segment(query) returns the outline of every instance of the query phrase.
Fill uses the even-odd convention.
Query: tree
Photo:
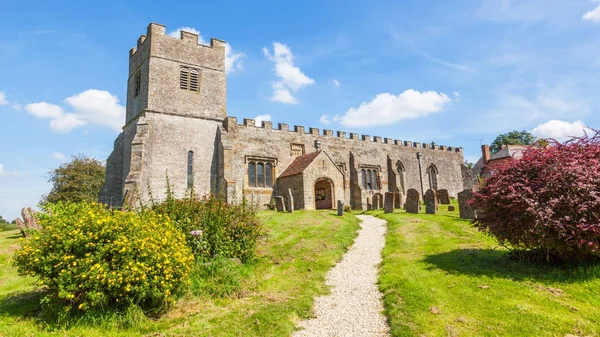
[[[547,259],[582,261],[600,257],[600,177],[600,132],[596,131],[591,135],[574,138],[564,143],[548,140],[548,147],[531,147],[524,151],[521,159],[508,161],[497,167],[495,172],[474,195],[471,203],[477,210],[477,218],[475,222],[480,230],[492,234],[502,243],[521,250],[541,251]]]
[[[492,143],[489,150],[493,153],[499,152],[503,145],[532,145],[537,139],[530,133],[524,130],[522,131],[513,130],[513,131],[504,134],[500,134]]]
[[[73,156],[71,162],[62,164],[57,168],[52,171],[48,172],[48,181],[52,183],[53,187],[49,194],[42,197],[41,203],[51,202],[66,201],[78,202],[85,201],[97,201],[100,190],[104,184],[105,176],[105,167],[100,161],[83,155]]]
[[[0,223],[7,223],[7,222],[0,214]]]
[[[474,165],[474,163],[467,160],[465,160],[464,164],[468,169],[472,169]]]

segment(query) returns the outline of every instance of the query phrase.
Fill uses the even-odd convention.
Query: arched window
[[[272,165],[271,163],[266,163],[265,168],[265,177],[266,187],[272,187],[273,185]]]
[[[438,171],[435,165],[431,164],[427,170],[429,182],[429,188],[433,190],[437,190],[438,188],[438,184],[437,179]]]
[[[185,90],[189,89],[189,69],[185,67],[181,67],[180,70],[180,88]]]
[[[404,193],[406,191],[405,186],[405,170],[404,166],[401,161],[398,161],[396,164],[397,171],[398,173],[400,186],[399,184],[399,190]]]
[[[367,185],[367,179],[365,169],[362,169],[361,172],[362,179],[362,183],[363,189],[367,189],[368,188]]]
[[[256,164],[253,162],[249,162],[248,165],[248,182],[249,186],[256,187]]]
[[[377,174],[375,170],[370,170],[371,174],[371,189],[379,189],[378,184]]]
[[[248,187],[267,187],[272,188],[274,184],[274,168],[275,166],[274,161],[260,160],[249,160],[248,163]]]
[[[191,69],[190,74],[190,84],[189,89],[192,91],[199,91],[199,71],[196,69]]]
[[[264,171],[264,164],[262,163],[258,163],[257,166],[257,175],[256,173],[257,179],[257,186],[260,187],[264,187],[265,185],[264,176],[265,178]]]
[[[187,164],[187,189],[191,189],[193,186],[193,177],[193,156],[194,152],[192,151],[188,151]]]

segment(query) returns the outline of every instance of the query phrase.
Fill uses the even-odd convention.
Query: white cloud
[[[278,102],[286,104],[297,104],[298,102],[296,98],[292,95],[288,89],[281,87],[277,88],[274,88],[273,96],[271,98],[272,101]]]
[[[237,70],[242,70],[242,61],[247,56],[243,53],[234,52],[230,44],[226,42],[225,47],[225,65],[226,73],[231,73]],[[179,39],[180,37],[181,31],[186,31],[198,35],[198,43],[206,45],[210,43],[204,39],[201,34],[198,30],[192,27],[181,27],[176,30],[167,34],[170,36]]]
[[[397,96],[387,93],[378,94],[371,102],[364,102],[357,108],[351,108],[342,116],[338,118],[344,126],[354,127],[365,126],[384,125],[407,119],[412,119],[426,116],[432,113],[440,112],[451,100],[446,94],[433,91],[420,92],[410,88]]]
[[[7,102],[6,97],[4,93],[5,92],[1,92],[0,90],[0,106],[2,105],[6,105],[8,104],[8,100]]]
[[[268,48],[263,48],[263,53],[267,58],[275,63],[275,73],[279,80],[273,84],[273,96],[270,100],[288,104],[296,104],[297,101],[290,91],[295,92],[304,87],[315,83],[315,81],[304,74],[298,67],[293,64],[294,57],[290,49],[287,45],[277,42],[273,42],[273,53],[272,55]]]
[[[333,85],[335,88],[339,88],[341,83],[337,80],[336,79],[332,79],[332,81],[331,81]]]
[[[324,115],[322,116],[321,116],[319,120],[322,124],[327,125],[331,124],[330,123],[329,117],[328,115]]]
[[[255,122],[255,126],[259,127],[262,126],[262,121],[271,121],[271,115],[267,114],[263,114],[265,115],[259,115],[254,118]]]
[[[579,120],[571,123],[569,122],[558,120],[551,120],[547,122],[539,125],[530,132],[535,136],[539,138],[550,138],[554,139],[558,141],[564,141],[569,139],[572,137],[576,137],[583,136],[586,130],[589,134],[592,130],[586,127],[583,121]]]
[[[89,124],[94,124],[109,127],[116,131],[120,131],[125,119],[125,107],[119,104],[117,96],[102,90],[91,89],[69,97],[65,101],[71,107],[72,111],[68,113],[61,107],[55,104],[43,102],[27,104],[24,110],[39,118],[45,118],[50,119],[50,128],[55,131],[63,133],[67,133],[76,128]]]
[[[585,13],[582,18],[584,20],[592,21],[596,22],[600,22],[600,5],[594,9]]]
[[[56,159],[60,161],[63,161],[65,159],[65,155],[63,153],[59,152],[52,152],[52,156]]]
[[[230,44],[226,43],[225,48],[225,63],[226,73],[231,73],[237,70],[241,70],[243,66],[242,62],[246,55],[242,53],[237,53],[232,50]]]
[[[4,170],[4,167],[1,163],[0,165],[0,176],[17,176],[21,173],[17,171],[8,171]]]
[[[172,37],[179,39],[181,35],[181,31],[184,31],[189,32],[195,34],[199,36],[199,43],[206,44],[206,42],[203,38],[198,30],[192,27],[190,27],[184,26],[186,27],[181,27],[176,30],[169,33],[167,34]]]

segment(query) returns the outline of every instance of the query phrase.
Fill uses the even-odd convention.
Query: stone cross
[[[472,219],[476,218],[476,213],[474,209],[466,203],[473,197],[473,189],[466,189],[458,193],[458,197],[459,209],[460,218],[467,219]]]
[[[343,216],[344,212],[344,202],[340,200],[338,200],[337,203],[337,215],[339,216]]]
[[[385,194],[384,209],[384,213],[393,213],[395,204],[395,193],[391,192],[386,192]]]
[[[426,207],[426,213],[429,214],[434,214],[436,213],[437,205],[437,199],[436,192],[432,189],[428,189],[425,194],[424,196],[424,200]]]
[[[417,214],[419,211],[419,209],[420,195],[418,191],[414,189],[410,189],[407,191],[406,208],[406,212],[409,213]]]
[[[437,197],[440,204],[450,204],[450,200],[448,190],[444,189],[439,189],[441,190],[437,190]]]

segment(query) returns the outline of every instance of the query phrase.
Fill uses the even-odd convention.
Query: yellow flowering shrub
[[[62,203],[46,204],[46,209],[38,214],[42,230],[32,233],[31,237],[23,240],[22,246],[15,254],[14,259],[20,273],[38,277],[41,284],[49,289],[45,301],[57,300],[70,308],[85,310],[98,308],[119,307],[135,304],[148,309],[166,308],[173,303],[176,295],[186,290],[189,285],[189,275],[194,259],[183,234],[175,228],[168,217],[149,211],[141,213],[109,210],[99,203]]]

